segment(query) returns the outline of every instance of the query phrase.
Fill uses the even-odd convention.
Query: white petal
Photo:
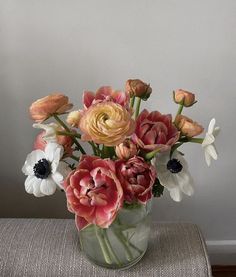
[[[192,188],[193,180],[191,176],[190,176],[189,172],[184,172],[180,175],[181,174],[176,174],[182,179],[180,180],[179,181],[179,186],[183,193],[189,196],[193,195],[194,191],[193,186]]]
[[[23,167],[22,166],[22,171],[25,175],[29,175],[33,176],[34,175],[33,166],[30,166],[25,160],[25,163]]]
[[[218,126],[214,128],[213,134],[215,137],[219,134],[220,130],[220,126],[219,128]]]
[[[210,166],[211,162],[211,157],[209,153],[205,150],[205,159],[208,166]]]
[[[56,171],[53,175],[52,173],[52,178],[55,183],[62,189],[63,189],[63,185],[62,185],[64,178],[62,174],[57,171],[57,173]]]
[[[179,202],[182,200],[182,193],[179,187],[176,187],[176,188],[169,190],[170,194],[171,197],[174,201]]]
[[[32,125],[34,126],[32,127],[37,128],[43,129],[45,130],[45,134],[43,136],[44,140],[48,142],[57,142],[57,139],[56,132],[59,127],[59,125],[55,123],[45,124],[36,123]]]
[[[168,152],[158,153],[156,156],[156,161],[155,159],[156,166],[161,165],[166,165],[168,163],[170,155],[170,151],[166,151]]]
[[[28,176],[25,181],[25,189],[27,193],[32,194],[33,192],[33,184],[36,180],[37,181],[35,176]]]
[[[213,143],[214,143],[215,139],[213,135],[208,133],[206,133],[206,135],[202,143],[202,147],[204,147]]]
[[[214,145],[210,145],[206,147],[208,148],[206,150],[211,157],[215,160],[217,160],[217,153],[215,148]]]
[[[35,182],[33,184],[33,192],[34,196],[39,197],[41,197],[45,195],[40,191],[40,187],[42,180],[43,179],[35,178]]]
[[[166,172],[162,173],[158,173],[158,178],[162,186],[166,187],[168,189],[172,189],[176,187],[177,185],[174,179],[174,174],[170,172],[170,171],[166,169]]]
[[[212,134],[215,126],[216,121],[214,117],[212,120],[211,118],[211,120],[208,127],[208,133],[211,134]]]
[[[46,156],[48,161],[50,162],[54,161],[52,160],[58,161],[60,160],[63,154],[63,146],[62,146],[58,144],[53,142],[50,142],[46,145],[45,150],[45,156]]]
[[[31,152],[31,153],[27,155],[26,162],[29,165],[33,167],[38,161],[44,158],[45,158],[45,153],[41,150],[38,149]]]
[[[54,193],[56,190],[56,185],[54,181],[49,177],[50,178],[44,179],[43,179],[42,183],[41,181],[40,190],[41,192],[46,195],[50,195],[54,194]]]

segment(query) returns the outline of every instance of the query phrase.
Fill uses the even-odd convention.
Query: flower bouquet
[[[110,86],[101,87],[95,92],[85,91],[83,95],[83,109],[68,112],[73,106],[65,95],[57,94],[52,94],[34,102],[29,109],[31,117],[35,122],[32,127],[42,129],[35,139],[33,151],[28,155],[22,170],[24,174],[28,176],[25,182],[25,191],[37,197],[52,195],[58,189],[64,192],[66,197],[68,210],[75,214],[75,223],[78,230],[82,250],[89,259],[99,265],[111,268],[127,268],[134,264],[141,259],[147,249],[150,226],[150,218],[151,206],[153,197],[160,197],[165,189],[170,192],[170,197],[175,201],[181,201],[183,195],[191,196],[193,192],[193,182],[188,169],[187,163],[179,149],[184,143],[196,143],[201,144],[207,164],[210,165],[212,158],[217,160],[217,154],[214,143],[220,127],[215,127],[215,119],[211,120],[205,138],[194,138],[203,132],[203,127],[186,116],[182,114],[183,107],[188,108],[196,103],[194,94],[180,89],[173,92],[173,99],[178,105],[178,110],[175,117],[155,111],[150,112],[145,109],[140,112],[141,102],[147,100],[152,92],[150,85],[136,79],[126,81],[125,92],[113,90]],[[87,142],[91,148],[93,154],[86,154],[83,143]],[[50,118],[53,122],[45,124]],[[61,119],[67,114],[66,120]]]

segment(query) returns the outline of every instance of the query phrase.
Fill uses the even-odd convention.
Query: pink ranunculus
[[[164,115],[157,111],[149,112],[145,109],[140,113],[137,119],[135,132],[132,137],[132,140],[141,148],[145,151],[149,151],[158,150],[161,152],[169,150],[172,145],[179,139],[179,132],[172,122],[172,118],[170,114]]]
[[[100,102],[111,101],[115,103],[119,104],[124,107],[128,109],[129,107],[129,96],[127,93],[120,91],[116,90],[118,91],[113,90],[112,87],[108,86],[102,86],[104,87],[100,87],[96,92],[96,93],[89,91],[85,91],[83,95],[83,98],[84,108],[87,109],[92,105]]]
[[[57,135],[56,138],[55,142],[63,146],[64,148],[64,154],[67,156],[71,156],[73,152],[72,145],[73,145],[73,141],[72,141],[71,137],[62,135],[58,136]],[[33,147],[36,151],[36,149],[40,149],[40,150],[44,151],[45,148],[47,144],[47,142],[44,138],[44,136],[46,132],[44,130],[37,135],[35,140],[34,143],[34,147]]]
[[[121,160],[116,161],[117,175],[122,185],[124,192],[124,200],[130,203],[134,201],[137,201],[144,204],[152,197],[152,188],[155,181],[156,175],[156,171],[154,167],[146,162],[143,158],[138,156],[135,156],[127,161]]]
[[[112,160],[106,159],[102,159],[98,157],[83,155],[77,168],[69,174],[64,184],[67,200],[68,209],[76,215],[76,224],[79,230],[85,227],[89,224],[95,224],[100,227],[104,228],[108,228],[115,218],[123,203],[123,190],[119,180],[118,179],[115,172],[115,164]]]

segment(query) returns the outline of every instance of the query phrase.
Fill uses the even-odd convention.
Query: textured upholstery
[[[140,262],[136,265],[128,270],[118,271],[104,269],[93,265],[84,258],[79,248],[78,232],[76,230],[73,220],[65,219],[0,219],[0,277],[6,277],[17,276],[21,277],[28,276],[53,276],[57,277],[62,276],[74,277],[72,276],[95,277],[100,276],[104,277],[109,276],[146,277],[150,276],[171,277],[200,277],[211,276],[209,262],[204,241],[196,225],[183,223],[173,223],[153,224],[148,251]]]

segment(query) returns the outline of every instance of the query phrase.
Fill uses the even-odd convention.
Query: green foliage
[[[157,177],[153,186],[152,192],[154,197],[161,197],[163,195],[164,187],[165,186],[162,186],[158,178]]]

